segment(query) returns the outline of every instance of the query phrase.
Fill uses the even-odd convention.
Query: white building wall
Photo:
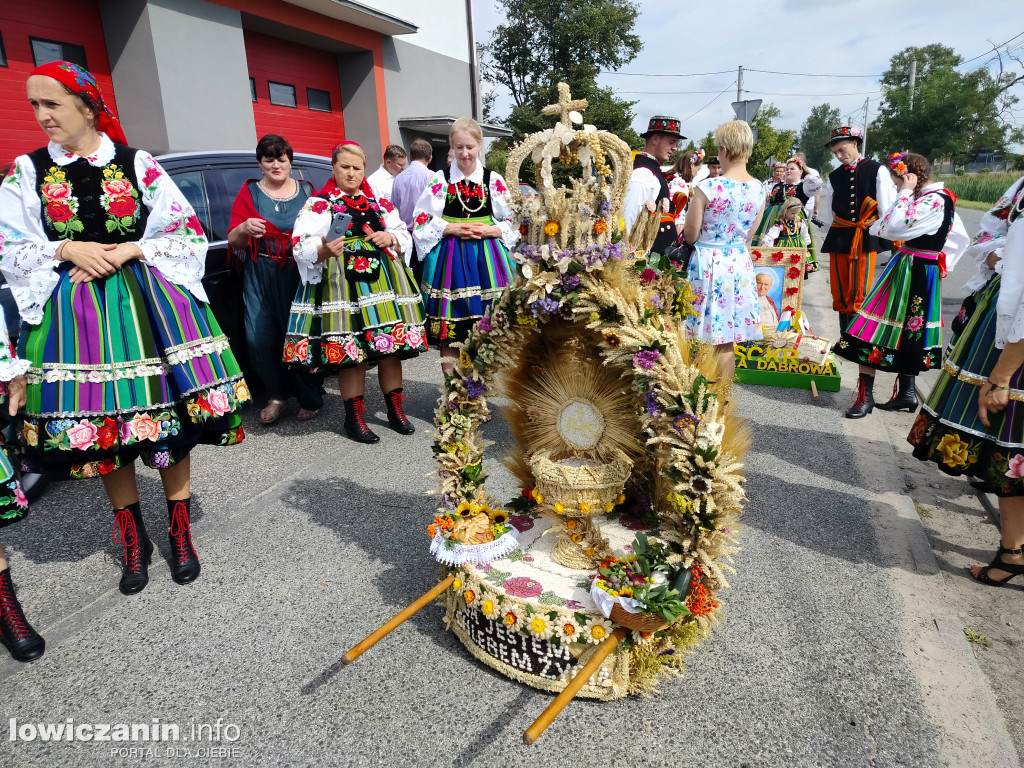
[[[424,48],[441,55],[469,63],[469,45],[467,37],[467,15],[466,0],[378,0],[372,4],[375,9],[416,25],[418,29],[417,34],[397,36],[396,40]]]

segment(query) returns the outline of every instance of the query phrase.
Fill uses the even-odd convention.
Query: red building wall
[[[344,126],[337,59],[334,54],[263,34],[246,30],[244,36],[249,75],[254,79],[257,99],[253,106],[257,138],[269,133],[276,133],[285,137],[296,152],[330,156],[333,147],[344,138]],[[270,104],[269,81],[295,86],[296,108]],[[307,88],[318,89],[330,93],[331,113],[310,110],[307,101]]]
[[[3,11],[0,15],[0,31],[8,64],[6,68],[0,66],[0,166],[5,165],[19,155],[45,145],[48,139],[36,122],[26,96],[26,80],[34,65],[29,38],[33,37],[79,45],[85,48],[88,67],[96,78],[108,106],[116,113],[116,105],[99,11],[95,0],[33,0],[29,1],[3,0]]]

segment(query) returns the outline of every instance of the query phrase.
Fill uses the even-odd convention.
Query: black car
[[[242,343],[241,280],[227,266],[227,235],[232,203],[246,180],[262,177],[254,152],[229,151],[166,153],[156,158],[182,192],[195,210],[209,241],[205,274],[203,282],[215,315],[223,330],[233,342],[233,350],[244,364],[244,347]],[[309,180],[318,191],[332,176],[330,158],[295,153],[292,166],[292,178]]]
[[[254,151],[208,151],[173,153],[156,157],[195,210],[209,241],[205,273],[203,282],[216,318],[229,338],[237,341],[232,348],[244,364],[244,345],[240,343],[242,338],[241,281],[227,267],[227,237],[231,206],[237,194],[247,179],[260,178],[261,172]],[[330,158],[304,154],[294,154],[291,176],[307,180],[318,190],[332,177]],[[20,325],[20,315],[8,285],[0,274],[0,307],[4,313],[12,340],[17,338]]]

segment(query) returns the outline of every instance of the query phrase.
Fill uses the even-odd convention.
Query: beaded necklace
[[[472,208],[463,196],[461,190],[463,183],[461,180],[454,185],[457,198],[460,204],[467,213],[473,214],[483,210],[486,205],[486,196],[482,194],[479,198],[472,196],[473,199],[479,199],[477,206]],[[469,195],[471,191],[468,187],[465,194]]]

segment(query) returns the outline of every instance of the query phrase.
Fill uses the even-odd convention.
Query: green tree
[[[752,128],[757,130],[758,137],[751,156],[747,164],[748,171],[754,176],[760,178],[766,178],[770,175],[766,164],[767,158],[785,159],[789,157],[797,137],[796,130],[780,130],[773,125],[772,121],[781,115],[781,110],[769,102],[760,107],[750,124]]]
[[[800,132],[798,142],[799,149],[805,153],[808,165],[826,175],[831,165],[832,155],[826,144],[830,137],[832,130],[840,125],[842,117],[839,109],[826,103],[813,107]]]
[[[716,156],[718,151],[715,143],[713,131],[709,131],[701,141],[700,147],[703,148],[707,157]]]
[[[540,115],[541,108],[557,100],[557,82],[567,82],[575,99],[586,98],[590,103],[585,115],[586,121],[618,135],[636,148],[640,140],[631,127],[634,102],[618,99],[611,89],[598,87],[596,81],[599,71],[617,69],[633,60],[643,43],[632,31],[639,13],[638,5],[627,0],[497,0],[498,11],[509,20],[494,29],[487,44],[483,46],[482,74],[486,81],[509,92],[513,103],[512,112],[504,122],[513,131],[515,141],[530,133],[551,126],[552,117]]]
[[[869,150],[880,156],[896,151],[914,151],[931,159],[950,158],[956,163],[964,163],[983,149],[1006,150],[1007,145],[1022,140],[1022,132],[1004,121],[1004,116],[1017,102],[1017,97],[1007,92],[1013,75],[992,76],[986,68],[961,73],[956,68],[963,60],[952,49],[938,43],[922,47],[908,47],[893,56],[882,78],[883,99],[869,135]],[[910,63],[918,61],[913,109],[910,105],[909,75]]]

